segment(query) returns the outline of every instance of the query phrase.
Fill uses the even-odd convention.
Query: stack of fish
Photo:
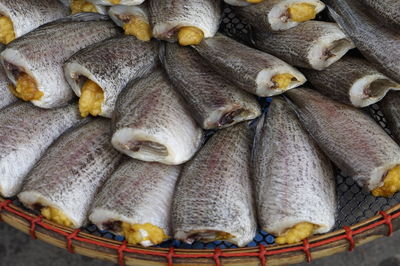
[[[400,142],[400,84],[400,3],[394,0],[225,0],[241,18],[252,26],[253,48],[217,32],[221,19],[222,0],[75,0],[58,2],[54,0],[0,0],[0,42],[4,44],[0,57],[2,68],[0,72],[0,174],[0,196],[17,197],[24,204],[53,222],[78,229],[90,221],[102,229],[124,235],[129,243],[152,247],[172,237],[185,242],[225,240],[244,247],[254,239],[257,226],[276,235],[277,244],[296,243],[315,234],[326,233],[334,227],[337,205],[332,163],[377,197],[390,197],[400,190],[400,146],[375,121],[358,108],[379,102],[396,138]],[[268,113],[263,115],[257,97],[273,97]],[[314,20],[326,5],[336,22]],[[364,58],[356,54],[346,55],[352,48],[358,48]],[[205,130],[213,130],[214,134],[207,140]],[[259,118],[255,131],[251,121]],[[302,87],[308,80],[312,89]],[[390,27],[378,21],[381,17]]]

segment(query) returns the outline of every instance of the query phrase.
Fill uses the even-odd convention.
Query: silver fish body
[[[261,109],[254,96],[251,95],[233,85],[230,81],[226,80],[221,76],[214,72],[195,50],[189,47],[183,47],[176,44],[171,43],[166,44],[164,66],[171,80],[188,104],[192,111],[194,117],[198,123],[205,129],[212,129],[226,127],[246,120],[250,120],[258,117],[261,113]]]
[[[384,19],[389,23],[396,26],[400,27],[400,2],[396,0],[360,0],[360,2],[369,7],[369,11],[375,15],[378,19]]]
[[[84,84],[85,80],[89,79],[97,84],[102,88],[104,95],[104,100],[101,107],[101,116],[111,118],[118,96],[128,83],[130,81],[145,76],[155,69],[158,63],[158,41],[152,41],[148,43],[140,41],[133,36],[124,35],[107,40],[90,46],[80,51],[67,60],[64,66],[65,76],[70,86],[79,98],[81,95],[81,88]]]
[[[383,99],[390,90],[400,90],[400,85],[379,72],[376,68],[365,59],[347,56],[325,69],[321,71],[306,69],[302,71],[314,87],[317,90],[323,94],[328,96],[335,100],[358,107],[365,107],[376,103]]]
[[[76,15],[44,25],[9,44],[5,50],[1,53],[1,61],[6,70],[7,75],[12,82],[16,84],[20,74],[25,73],[34,79],[39,90],[44,94],[40,100],[33,100],[32,103],[38,107],[47,108],[52,108],[64,105],[71,100],[74,95],[64,76],[63,67],[63,63],[75,53],[89,45],[96,43],[116,35],[119,33],[119,28],[112,22],[101,15],[93,13],[81,13]]]
[[[235,6],[247,6],[252,5],[251,3],[246,1],[247,0],[224,0],[224,2],[230,5]]]
[[[0,116],[0,195],[7,197],[15,196],[19,191],[26,176],[43,155],[48,147],[65,131],[81,122],[76,104],[71,104],[61,108],[48,110],[37,108],[29,103],[17,102],[1,111]]]
[[[232,39],[221,34],[219,34],[212,38],[204,40],[199,45],[193,46],[208,63],[221,75],[232,81],[237,86],[253,94],[264,97],[277,95],[301,85],[306,82],[304,75],[283,61],[273,56],[246,46],[237,42]],[[282,89],[277,88],[277,84],[272,80],[275,75],[286,74],[291,74],[294,78],[286,88]]]
[[[304,126],[313,137],[324,152],[341,170],[352,177],[361,186],[373,190],[383,185],[385,176],[388,171],[400,164],[400,148],[388,134],[369,116],[360,110],[332,100],[313,90],[303,88],[287,94],[296,107],[296,111]]]
[[[0,72],[0,110],[9,105],[17,101],[17,97],[14,96],[9,89],[10,81],[9,81],[5,72],[1,67]],[[6,46],[2,44],[0,44],[0,52],[4,50]]]
[[[172,216],[175,239],[190,243],[196,240],[207,242],[216,241],[221,233],[225,236],[224,240],[234,243],[241,247],[246,245],[254,239],[256,231],[256,220],[250,180],[250,167],[252,134],[246,122],[218,131],[199,152],[196,157],[185,165],[178,181],[172,208]]]
[[[335,224],[336,200],[335,183],[331,164],[308,133],[302,126],[296,115],[288,104],[282,99],[274,98],[271,104],[267,116],[260,119],[257,129],[254,151],[254,183],[256,203],[258,211],[259,224],[262,229],[279,236],[289,229],[300,223],[306,222],[319,226],[315,233],[325,233],[331,230]]]
[[[138,5],[142,4],[145,0],[122,0],[118,1],[118,4],[114,4],[115,1],[111,0],[86,0],[94,4],[106,6],[123,5],[128,5],[126,6],[134,5]]]
[[[104,119],[96,119],[76,129],[65,134],[52,145],[47,152],[41,159],[29,175],[21,193],[17,196],[23,204],[29,208],[33,209],[43,207],[51,207],[62,211],[73,224],[73,228],[78,228],[84,225],[92,202],[97,191],[117,166],[122,156],[112,146],[110,142],[110,122]]]
[[[147,77],[135,82],[130,83],[121,94],[119,97],[113,117],[113,132],[112,143],[116,149],[124,153],[133,158],[145,161],[156,162],[172,165],[179,165],[189,160],[201,146],[203,139],[203,133],[184,106],[185,104],[168,79],[165,73],[161,70],[157,70]]]
[[[251,5],[243,7],[239,7],[234,9],[235,14],[243,18],[254,27],[258,28],[261,31],[280,31],[287,30],[294,27],[298,26],[301,22],[297,22],[291,19],[290,14],[288,10],[291,5],[298,4],[307,4],[315,6],[315,10],[316,14],[320,13],[325,7],[325,4],[319,0],[273,0],[267,0],[255,5]]]
[[[397,92],[391,92],[378,104],[380,108],[380,109],[383,113],[386,120],[388,124],[388,127],[398,143],[400,143],[400,94]]]
[[[4,0],[0,2],[0,14],[7,17],[11,19],[13,26],[16,39],[27,33],[44,24],[61,18],[67,16],[69,12],[67,8],[58,1],[54,0],[28,0],[20,1],[8,0]]]
[[[367,6],[363,5],[358,1],[348,0],[327,0],[326,2],[330,8],[330,13],[343,30],[352,40],[361,53],[379,69],[385,75],[400,83],[400,34],[394,29],[389,27],[385,27],[384,23],[375,19],[368,14]]]
[[[119,27],[123,27],[125,23],[125,20],[129,20],[129,16],[139,17],[140,19],[150,25],[150,21],[148,9],[146,4],[141,4],[143,5],[130,5],[132,6],[124,5],[117,5],[113,6],[109,9],[108,13],[110,17]]]
[[[220,0],[193,0],[189,1],[183,0],[149,0],[149,9],[151,21],[153,28],[153,36],[159,39],[171,41],[176,41],[178,30],[183,27],[195,27],[203,31],[205,38],[213,37],[218,30],[220,21],[221,13]]]
[[[340,29],[337,24],[328,22],[314,21],[307,21],[291,29],[281,32],[268,33],[266,32],[257,32],[255,38],[255,46],[259,49],[278,57],[290,64],[299,67],[309,68],[318,70],[322,70],[341,59],[350,49],[354,48],[354,44]]]
[[[103,187],[94,202],[89,219],[101,229],[111,231],[118,234],[122,234],[119,223],[124,222],[132,225],[137,224],[150,224],[162,229],[166,235],[172,235],[170,214],[175,185],[179,175],[181,167],[177,166],[168,166],[163,164],[143,162],[131,159],[123,163],[113,174]],[[154,244],[149,240],[145,240],[140,244],[144,246],[150,246]]]

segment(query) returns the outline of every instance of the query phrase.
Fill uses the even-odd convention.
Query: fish
[[[224,2],[230,5],[235,6],[246,6],[254,4],[257,4],[262,2],[265,0],[224,0]]]
[[[96,4],[106,6],[123,5],[128,5],[126,6],[134,5],[138,5],[142,4],[145,0],[86,0],[94,4]]]
[[[178,41],[180,45],[186,46],[198,44],[205,38],[209,38],[214,36],[218,30],[221,18],[221,5],[219,0],[193,0],[189,1],[183,0],[149,0],[149,5],[150,19],[153,29],[153,36],[158,39],[173,42]]]
[[[372,17],[368,13],[368,7],[358,1],[348,0],[326,0],[330,13],[333,18],[347,35],[351,38],[355,45],[368,61],[372,62],[381,72],[400,84],[400,34],[395,29],[388,27],[381,21]]]
[[[112,6],[109,10],[109,15],[112,20],[120,27],[124,29],[125,34],[134,36],[143,41],[149,41],[152,37],[152,29],[150,24],[150,20],[147,5],[143,4],[138,6],[126,6],[120,5]]]
[[[336,189],[332,166],[328,158],[324,155],[310,135],[303,127],[289,104],[282,98],[273,98],[268,113],[259,120],[257,127],[253,155],[254,174],[253,180],[259,225],[264,230],[277,236],[275,243],[282,244],[294,244],[315,234],[328,233],[335,226],[336,204]]]
[[[119,34],[119,28],[104,16],[99,14],[91,13],[80,13],[42,26],[10,43],[0,56],[0,60],[5,70],[8,77],[15,87],[12,89],[17,96],[26,101],[30,101],[35,105],[42,108],[53,108],[62,106],[66,104],[73,98],[74,94],[67,82],[64,76],[63,67],[64,62],[75,53],[89,45],[96,43]]]
[[[111,118],[118,96],[130,81],[147,75],[155,69],[159,62],[158,55],[159,46],[157,41],[153,41],[149,43],[142,42],[133,36],[122,35],[87,47],[79,51],[66,61],[64,65],[64,71],[67,82],[78,97],[80,97],[79,104],[81,114],[84,118],[90,114],[94,116],[100,115],[104,117]]]
[[[38,211],[47,219],[61,225],[72,228],[79,228],[85,225],[87,220],[87,216],[96,193],[119,164],[122,157],[112,146],[109,140],[111,136],[110,129],[110,121],[102,118],[93,120],[87,119],[86,123],[75,129],[66,133],[57,140],[48,150],[29,174],[21,192],[18,194],[18,198],[27,208]]]
[[[186,101],[194,117],[198,123],[204,129],[216,129],[230,126],[243,121],[254,119],[261,115],[261,109],[255,97],[238,88],[218,74],[217,75],[193,48],[180,46],[174,43],[167,43],[165,49],[164,67],[175,87]]]
[[[252,5],[234,8],[234,13],[256,28],[261,31],[283,31],[298,26],[299,24],[316,18],[317,14],[324,10],[325,4],[318,0],[288,0],[284,1],[280,0],[268,0],[256,5]]]
[[[358,109],[335,101],[317,92],[307,88],[302,88],[286,93],[295,109],[297,114],[303,125],[312,136],[323,151],[336,165],[340,169],[346,174],[350,176],[362,187],[371,192],[373,196],[391,197],[395,193],[400,190],[400,147],[370,116]]]
[[[379,20],[383,19],[388,23],[392,25],[400,27],[400,2],[396,0],[359,0],[360,2],[361,3],[367,6],[369,11],[375,15]]]
[[[388,127],[393,135],[398,144],[399,142],[400,144],[400,94],[397,92],[393,91],[388,93],[386,97],[384,97],[382,101],[378,103],[380,110],[383,114],[387,122]]]
[[[9,105],[17,101],[18,99],[19,98],[15,97],[9,89],[10,81],[9,81],[5,72],[1,67],[0,72],[0,110]],[[4,50],[6,46],[4,44],[0,44],[0,52]]]
[[[255,33],[254,41],[255,47],[263,51],[278,57],[290,64],[299,67],[322,70],[341,59],[349,50],[355,47],[351,40],[341,31],[337,24],[328,22],[316,21],[308,21],[286,31],[271,33],[263,32],[259,31]]]
[[[68,9],[58,1],[52,0],[25,0],[21,1],[9,0],[2,0],[0,3],[0,43],[7,44],[40,26],[47,23],[64,17],[68,15]]]
[[[234,126],[217,131],[193,159],[184,166],[176,187],[172,208],[172,222],[175,239],[191,244],[195,241],[210,242],[221,240],[227,241],[243,247],[253,240],[257,229],[254,204],[250,176],[251,145],[253,135],[246,121]]]
[[[320,71],[308,69],[301,70],[303,73],[316,90],[329,97],[340,102],[361,108],[369,106],[378,102],[391,90],[400,90],[400,85],[381,73],[371,64],[367,60],[350,56],[346,56],[324,70]]]
[[[148,76],[137,81],[131,82],[119,96],[112,119],[113,134],[111,141],[114,147],[121,152],[135,159],[151,162],[157,162],[169,165],[180,165],[190,160],[201,146],[203,142],[203,131],[196,123],[186,108],[183,100],[172,85],[164,71],[157,69]]]
[[[130,159],[124,162],[112,175],[105,184],[95,199],[92,210],[90,211],[89,220],[95,224],[102,230],[107,230],[119,235],[123,235],[129,244],[135,245],[139,244],[146,247],[150,246],[157,245],[170,238],[172,232],[171,225],[171,218],[170,214],[174,191],[176,182],[178,178],[181,168],[180,166],[169,166],[157,163],[151,163]]]
[[[204,40],[198,45],[192,46],[209,64],[216,72],[233,82],[236,86],[260,97],[267,97],[281,94],[286,91],[302,85],[306,82],[306,78],[298,70],[272,55],[259,51],[237,42],[230,38],[221,34],[219,34],[212,38]]]
[[[105,6],[93,4],[85,0],[60,0],[63,4],[69,8],[70,8],[72,14],[75,14],[83,12],[90,12],[97,13],[105,15],[107,14],[107,9]]]
[[[72,103],[64,107],[49,110],[37,108],[29,103],[21,102],[17,102],[7,107],[0,112],[0,195],[4,197],[10,197],[14,196],[19,192],[26,177],[30,171],[39,160],[45,153],[47,149],[58,137],[69,129],[78,126],[83,122],[78,113],[76,104]]]

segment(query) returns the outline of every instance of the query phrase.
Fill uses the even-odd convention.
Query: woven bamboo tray
[[[367,191],[363,190],[350,178],[336,170],[336,176],[338,207],[337,221],[335,230],[331,233],[313,237],[295,245],[274,245],[274,237],[266,232],[259,231],[254,241],[245,248],[239,248],[229,243],[219,241],[207,244],[196,242],[191,246],[177,241],[167,241],[158,247],[148,248],[127,245],[123,238],[100,230],[94,224],[76,231],[53,223],[27,210],[15,199],[4,199],[0,197],[0,220],[5,222],[17,229],[30,235],[34,239],[39,239],[56,246],[66,249],[72,253],[76,253],[125,265],[186,265],[190,266],[199,265],[284,265],[304,262],[332,255],[346,250],[351,251],[356,247],[385,236],[389,236],[400,228],[400,192],[391,198],[375,198]],[[251,29],[237,18],[230,9],[225,8],[221,31],[243,42],[251,43]],[[386,121],[378,106],[375,105],[365,110],[390,134],[390,130],[386,128]],[[260,99],[264,112],[268,111],[270,99]]]

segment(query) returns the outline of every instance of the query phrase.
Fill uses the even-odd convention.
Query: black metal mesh
[[[400,192],[391,198],[375,198],[369,192],[364,190],[357,185],[352,178],[345,176],[336,168],[336,175],[338,206],[336,229],[355,224],[372,217],[376,215],[379,211],[387,209],[394,206],[400,202]],[[251,40],[250,36],[251,28],[240,20],[232,12],[230,8],[225,8],[223,18],[221,30],[222,32],[247,44]],[[158,246],[166,248],[172,246],[176,248],[195,249],[213,249],[217,247],[224,249],[227,248],[236,248],[236,246],[227,242],[221,241],[205,244],[200,242],[196,242],[191,245],[174,240],[169,240]],[[247,247],[254,247],[260,244],[267,245],[274,244],[274,237],[270,234],[259,230],[254,240]],[[82,231],[95,235],[119,241],[123,241],[124,237],[115,235],[106,231],[101,231],[94,225],[89,225]],[[390,131],[386,125],[386,121],[383,114],[377,105],[365,109],[390,135]],[[264,113],[268,111],[268,107],[271,100],[270,98],[259,98]],[[17,206],[23,207],[15,198],[13,201]],[[209,136],[214,132],[210,131]]]

